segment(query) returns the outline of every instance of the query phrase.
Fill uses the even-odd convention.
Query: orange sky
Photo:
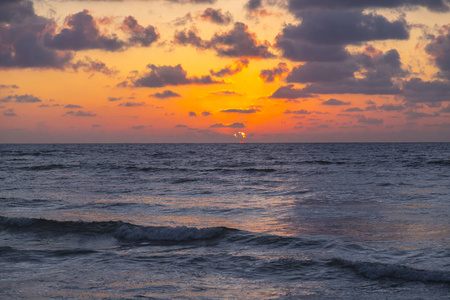
[[[234,0],[49,1],[8,0],[0,2],[0,143],[71,142],[239,142],[242,138],[233,136],[238,132],[246,132],[246,142],[343,142],[450,141],[450,16],[448,0],[438,2],[397,0],[384,7],[372,0],[358,2],[321,0],[238,1]]]

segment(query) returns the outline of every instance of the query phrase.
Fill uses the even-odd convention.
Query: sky
[[[77,0],[0,0],[0,143],[79,143],[242,142],[450,142],[450,0],[125,0],[81,1]]]

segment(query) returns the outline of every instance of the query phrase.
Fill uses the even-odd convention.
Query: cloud
[[[64,108],[69,109],[74,109],[83,108],[83,107],[79,105],[67,104],[69,105],[65,105]]]
[[[450,105],[446,105],[448,106],[442,108],[440,112],[445,113],[450,113]]]
[[[370,125],[378,125],[383,124],[384,120],[383,119],[367,118],[363,115],[358,115],[357,118],[358,118],[358,122],[363,124]]]
[[[281,62],[275,67],[271,69],[267,69],[261,70],[259,77],[265,81],[266,83],[275,81],[275,79],[279,79],[283,77],[283,75],[290,71],[289,70],[286,63]]]
[[[16,85],[8,85],[0,84],[0,90],[3,89],[17,89],[20,88]]]
[[[354,108],[349,108],[342,111],[344,112],[363,112],[364,110],[360,108],[356,107],[352,107]]]
[[[245,8],[250,11],[256,10],[262,8],[262,0],[247,0],[249,1],[245,4]]]
[[[226,113],[234,113],[247,114],[251,114],[255,113],[260,112],[260,110],[256,108],[251,108],[247,109],[230,109],[222,110],[219,112]]]
[[[450,24],[449,24],[442,27],[440,31],[440,35],[434,37],[432,41],[427,45],[425,49],[427,53],[434,57],[434,61],[438,68],[442,71],[446,78],[450,80]]]
[[[395,82],[409,74],[401,68],[402,66],[398,50],[392,49],[384,53],[380,51],[372,56],[364,53],[357,53],[341,62],[308,62],[303,65],[295,67],[287,77],[287,82],[310,83],[303,90],[307,92],[323,94],[342,94],[346,93],[357,94],[399,94],[402,92]]]
[[[190,12],[188,13],[182,17],[179,17],[174,20],[173,23],[176,26],[184,26],[189,22],[193,22],[193,18],[191,13]]]
[[[209,4],[213,4],[218,0],[165,0],[167,1],[177,3],[183,4],[187,4],[191,3],[194,4],[201,4],[205,3]]]
[[[203,113],[202,111],[202,116],[206,117],[212,115],[212,113],[208,111],[204,111]]]
[[[150,70],[150,72],[144,74],[133,81],[134,86],[139,87],[163,87],[167,85],[175,85],[198,84],[208,84],[221,83],[213,79],[208,75],[200,77],[188,77],[186,72],[180,64],[175,66],[156,66],[152,64],[147,66]]]
[[[403,83],[403,93],[405,100],[409,103],[435,103],[446,102],[450,101],[450,83],[448,82],[436,80],[432,81],[423,81],[421,78],[414,77]]]
[[[65,27],[55,34],[46,33],[45,38],[45,45],[51,48],[61,50],[77,50],[99,49],[107,51],[119,51],[123,50],[125,46],[125,42],[119,40],[115,34],[108,36],[101,33],[98,27],[97,22],[92,16],[88,10],[84,10],[80,12],[66,17],[65,23]]]
[[[186,125],[180,124],[178,124],[173,127],[175,128],[188,128],[188,126]]]
[[[38,16],[34,12],[33,2],[26,0],[20,0],[16,1],[0,1],[0,67],[13,68],[55,68],[62,69],[73,56],[72,52],[62,51],[57,51],[46,48],[43,41],[43,37],[49,29],[56,26],[55,21]]]
[[[96,114],[89,112],[87,112],[79,110],[80,111],[70,111],[65,114],[66,115],[78,117],[95,117],[96,115]]]
[[[122,99],[122,97],[108,97],[108,101],[112,102],[117,101],[123,100]]]
[[[344,1],[328,0],[289,0],[288,5],[289,9],[294,12],[301,10],[313,8],[332,9],[354,9],[377,8],[395,8],[405,6],[405,7],[420,6],[425,7],[431,10],[440,12],[449,10],[449,2],[446,0],[436,0],[432,1],[426,0],[388,0],[384,1],[376,0],[348,0]]]
[[[352,60],[349,60],[341,62],[331,62],[326,63],[322,62],[308,62],[302,65],[293,68],[285,80],[288,82],[304,83],[311,82],[331,82],[340,81],[347,78],[353,78],[355,73],[358,69],[357,64]]]
[[[100,128],[103,126],[98,124],[94,124],[90,127],[95,128]]]
[[[159,92],[149,95],[149,96],[161,99],[165,99],[175,97],[182,97],[179,94],[169,90],[165,90],[161,93]]]
[[[405,109],[404,105],[400,104],[399,105],[389,104],[384,104],[378,107],[378,109],[385,111],[401,111]]]
[[[237,91],[231,91],[226,90],[222,91],[216,92],[211,93],[211,95],[220,96],[242,96],[242,94],[235,92]]]
[[[204,21],[208,21],[216,24],[223,25],[227,25],[233,21],[233,18],[230,12],[222,13],[221,9],[206,8],[200,16],[200,19]]]
[[[322,102],[322,105],[336,106],[341,105],[348,105],[352,104],[350,102],[346,102],[332,98],[328,100]]]
[[[246,24],[237,21],[234,25],[233,29],[228,32],[222,33],[217,33],[209,40],[204,40],[198,36],[197,32],[194,30],[176,32],[175,35],[174,40],[176,44],[185,45],[191,45],[201,49],[214,49],[219,56],[234,57],[271,58],[275,56],[268,49],[269,45],[267,42],[261,43],[257,40],[256,34],[249,32],[248,27]]]
[[[222,77],[229,76],[236,74],[242,71],[243,69],[248,67],[249,61],[248,59],[244,58],[241,59],[236,61],[231,65],[228,65],[224,68],[220,69],[219,71],[215,71],[211,70],[209,71],[211,75],[218,77]]]
[[[437,112],[433,113],[435,114],[430,114],[421,112],[413,111],[408,111],[403,113],[407,116],[407,119],[413,119],[413,120],[421,118],[427,118],[438,117],[441,115]]]
[[[150,25],[144,28],[143,26],[139,25],[136,19],[132,16],[128,16],[123,20],[121,28],[122,30],[130,35],[128,42],[132,45],[139,45],[143,47],[147,47],[154,43],[161,37],[154,26]]]
[[[242,123],[234,123],[226,125],[225,125],[221,123],[217,123],[219,124],[214,124],[209,127],[210,128],[245,128],[246,126]]]
[[[146,128],[148,126],[142,125],[138,125],[136,126],[132,126],[131,129],[136,130],[141,130]]]
[[[290,24],[286,25],[276,39],[276,46],[283,52],[283,56],[294,61],[341,61],[347,59],[349,54],[345,46],[359,43],[379,40],[396,39],[404,40],[409,38],[408,26],[405,20],[401,19],[391,22],[383,16],[370,13],[364,13],[356,10],[344,11],[318,10],[300,10],[296,12],[296,16],[301,19],[301,23],[297,25]]]
[[[125,103],[121,103],[117,106],[128,107],[133,107],[144,106],[145,104],[145,102],[123,102]]]
[[[191,111],[190,113],[189,111],[189,116],[192,117],[196,117],[197,115],[195,112]]]
[[[294,84],[289,84],[289,85],[278,88],[269,98],[282,99],[289,99],[308,98],[312,98],[316,97],[316,96],[310,93],[306,92],[301,89],[299,89],[293,88]]]
[[[287,110],[283,113],[286,114],[303,114],[301,115],[306,114],[311,114],[311,112],[303,109],[295,111]]]
[[[18,115],[14,112],[14,109],[7,109],[3,111],[3,116],[10,117],[14,117]]]
[[[33,103],[42,102],[42,100],[32,95],[25,94],[23,95],[10,95],[0,99],[0,102],[7,103],[13,101],[14,101],[17,103]]]
[[[116,75],[119,71],[118,69],[112,68],[107,67],[106,64],[98,60],[93,60],[89,57],[85,57],[85,60],[79,60],[75,63],[71,63],[70,65],[76,72],[80,67],[85,72],[97,72],[110,76]]]

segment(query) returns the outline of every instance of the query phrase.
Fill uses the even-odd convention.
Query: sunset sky
[[[450,0],[144,0],[138,1],[0,0],[0,142],[240,142],[246,133],[245,142],[377,142],[450,141]]]

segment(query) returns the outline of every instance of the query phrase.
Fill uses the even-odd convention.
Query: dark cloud
[[[223,91],[211,93],[211,95],[220,96],[241,96],[243,95],[234,91],[231,91],[225,90]]]
[[[384,53],[380,52],[371,56],[364,53],[354,54],[346,60],[341,62],[309,62],[294,68],[287,78],[288,82],[311,83],[304,88],[305,92],[324,94],[343,94],[347,93],[354,94],[399,94],[402,92],[395,82],[399,79],[409,74],[402,69],[402,65],[397,50],[393,49]],[[358,76],[354,75],[358,72]]]
[[[230,76],[238,73],[242,71],[243,69],[248,67],[249,61],[248,59],[244,58],[241,59],[236,61],[231,65],[227,65],[226,67],[216,71],[211,70],[209,71],[211,75],[218,77]]]
[[[302,114],[300,115],[307,114],[311,114],[311,112],[303,109],[295,111],[287,110],[283,113],[286,114]]]
[[[96,115],[96,114],[89,112],[87,112],[79,110],[80,111],[70,111],[65,114],[66,115],[74,116],[77,117],[95,117]]]
[[[221,83],[213,79],[208,75],[200,77],[188,77],[186,71],[182,68],[180,64],[174,67],[172,66],[156,66],[152,64],[147,66],[151,71],[137,78],[133,81],[134,86],[139,87],[163,87],[167,85],[174,85],[197,84],[208,84]]]
[[[289,74],[286,79],[287,82],[295,82],[299,83],[316,82],[334,82],[343,80],[347,78],[353,78],[355,73],[359,68],[355,61],[351,60],[345,60],[347,61],[327,63],[323,62],[308,62],[302,65],[293,68]]]
[[[285,86],[281,87],[274,92],[269,98],[284,99],[289,99],[308,98],[312,98],[316,97],[316,96],[308,92],[306,92],[301,89],[296,89],[293,84],[292,84]]]
[[[240,123],[236,122],[238,123],[234,123],[226,125],[225,125],[221,123],[211,125],[209,128],[243,128],[247,127],[242,123]]]
[[[14,109],[7,109],[3,111],[3,116],[10,117],[14,117],[18,115],[14,112]]]
[[[154,26],[150,25],[144,28],[143,26],[139,25],[136,19],[132,16],[128,16],[123,20],[121,28],[123,31],[131,35],[128,41],[132,45],[136,45],[138,44],[144,47],[148,47],[155,42],[161,37]]]
[[[352,107],[354,108],[349,108],[342,111],[344,112],[363,112],[364,110],[360,108],[356,107]]]
[[[303,21],[298,25],[288,24],[283,29],[282,33],[277,36],[276,41],[276,46],[283,52],[283,56],[294,61],[341,61],[347,59],[349,54],[345,47],[346,45],[378,40],[397,39],[405,40],[409,38],[408,26],[405,20],[401,19],[391,22],[383,16],[369,13],[365,14],[359,11],[300,10],[296,16]]]
[[[191,117],[195,117],[198,115],[196,113],[191,111],[190,113],[189,111],[189,116]]]
[[[443,73],[446,78],[450,80],[450,24],[442,27],[440,31],[440,35],[434,37],[432,41],[427,45],[425,49],[427,53],[434,57],[434,60],[437,66]]]
[[[378,107],[378,109],[385,111],[401,111],[405,109],[405,106],[401,104],[396,105],[394,104],[384,104]]]
[[[146,128],[148,126],[142,125],[138,125],[136,126],[132,126],[131,129],[136,130],[142,130]]]
[[[434,11],[442,12],[449,10],[449,0],[376,0],[303,0],[289,0],[288,3],[289,9],[294,12],[310,8],[335,9],[354,9],[377,8],[395,8],[405,6],[422,6]]]
[[[233,21],[233,18],[230,12],[222,13],[221,9],[206,8],[200,16],[202,20],[211,22],[216,24],[223,25],[227,25]]]
[[[188,126],[186,125],[178,124],[173,127],[175,128],[188,128]]]
[[[76,71],[81,68],[84,72],[97,72],[110,76],[116,75],[120,71],[116,69],[106,66],[106,64],[98,60],[93,60],[89,57],[85,57],[85,60],[79,60],[75,63],[71,63],[70,66]]]
[[[440,116],[439,113],[430,114],[421,112],[413,111],[408,111],[403,113],[407,116],[407,119],[413,119],[413,120],[421,118],[429,118],[438,117]]]
[[[261,44],[257,39],[256,34],[249,32],[248,27],[246,24],[237,21],[234,25],[233,29],[228,32],[222,33],[216,33],[209,41],[205,40],[198,36],[197,32],[193,30],[178,32],[176,32],[174,37],[175,43],[182,45],[192,45],[200,49],[214,49],[219,56],[234,57],[247,57],[270,58],[275,56],[268,50],[269,44],[266,42]]]
[[[286,63],[279,63],[277,67],[275,67],[272,69],[267,69],[261,70],[259,77],[265,81],[266,82],[272,82],[276,79],[282,78],[284,74],[285,74],[290,71],[289,70]]]
[[[112,102],[117,101],[123,100],[122,99],[122,97],[108,97],[108,101]]]
[[[0,90],[3,89],[17,89],[20,88],[16,85],[8,85],[0,84]]]
[[[403,83],[403,92],[405,100],[410,103],[435,103],[446,102],[450,101],[450,82],[436,80],[432,81],[423,81],[421,78],[414,77]]]
[[[176,26],[184,26],[189,22],[193,22],[193,18],[191,13],[188,13],[182,17],[179,17],[174,20],[173,23]]]
[[[69,105],[65,105],[64,108],[67,109],[74,109],[83,108],[83,107],[79,105],[67,104]]]
[[[343,105],[349,105],[352,103],[348,102],[346,102],[336,99],[332,98],[328,100],[322,102],[322,105],[336,106]]]
[[[1,102],[7,103],[13,101],[17,103],[33,103],[42,102],[42,100],[32,95],[25,94],[23,95],[10,95],[0,99],[0,103]]]
[[[256,108],[251,108],[247,109],[230,109],[222,110],[219,112],[226,113],[234,113],[247,114],[251,114],[255,113],[260,112],[260,110]]]
[[[95,128],[100,128],[103,126],[98,124],[94,124],[90,127]]]
[[[68,16],[65,21],[65,27],[56,34],[51,34],[49,33],[45,35],[45,45],[51,48],[61,50],[77,50],[100,49],[107,51],[118,51],[123,50],[125,46],[125,42],[119,40],[115,34],[109,36],[101,34],[96,21],[89,12],[88,10],[82,10],[84,11]]]
[[[370,125],[379,125],[384,123],[384,120],[382,119],[371,118],[367,118],[363,115],[358,115],[357,118],[358,118],[358,122],[363,124]]]
[[[212,113],[208,111],[204,111],[203,113],[202,111],[202,116],[206,116],[204,117],[212,115]]]
[[[262,0],[248,0],[248,1],[245,6],[246,9],[250,11],[262,8]]]
[[[0,2],[0,67],[13,68],[57,68],[62,69],[73,56],[72,52],[58,51],[46,48],[42,37],[50,28],[54,28],[56,25],[54,21],[36,15],[31,1],[24,0],[20,1],[4,1]]]
[[[131,107],[144,106],[145,104],[145,102],[123,102],[125,103],[121,103],[117,106],[127,107]]]
[[[158,92],[154,94],[149,95],[149,96],[161,99],[165,99],[175,97],[182,97],[179,94],[169,90],[164,90],[162,93]]]

